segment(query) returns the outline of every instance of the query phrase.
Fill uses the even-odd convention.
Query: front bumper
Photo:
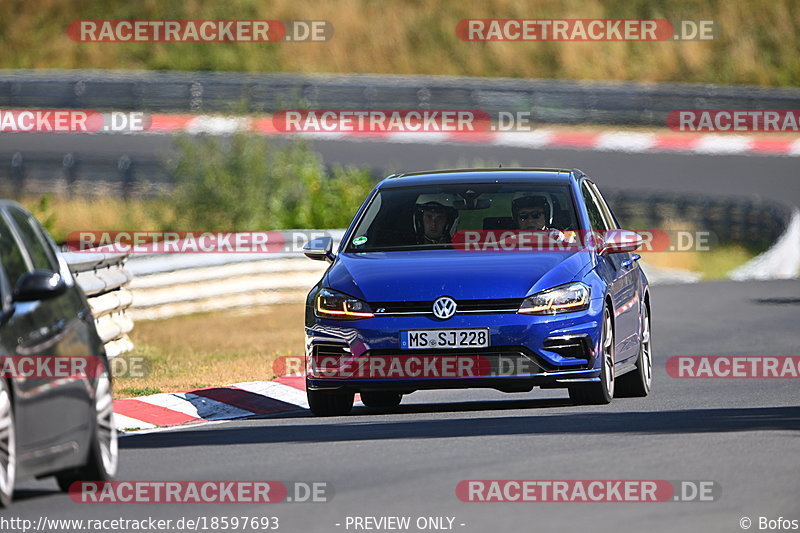
[[[316,318],[314,325],[306,328],[307,387],[312,390],[393,390],[409,392],[426,389],[491,388],[509,392],[530,390],[534,387],[566,387],[570,384],[599,381],[600,370],[594,354],[598,353],[603,305],[603,299],[595,299],[585,311],[546,316],[537,316],[513,313],[495,314],[457,314],[444,322],[430,316],[380,316],[361,320],[345,321]],[[486,348],[435,350],[428,349],[410,350],[400,348],[400,331],[420,329],[454,329],[459,328],[489,328],[490,346]]]

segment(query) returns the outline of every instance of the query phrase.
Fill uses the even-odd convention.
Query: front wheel
[[[337,391],[315,390],[307,389],[307,397],[310,409],[315,416],[338,416],[348,414],[352,408],[354,397],[354,392],[350,391]]]
[[[93,423],[93,429],[87,461],[83,466],[57,474],[56,479],[61,490],[67,492],[72,483],[83,481],[111,481],[116,473],[118,464],[118,443],[117,432],[113,418],[113,399],[110,376],[106,369],[98,379],[95,392],[95,419]]]
[[[603,316],[603,323],[600,344],[601,350],[598,356],[602,358],[600,382],[576,385],[569,387],[569,395],[571,400],[578,405],[587,404],[609,404],[614,396],[615,381],[614,376],[614,334],[610,311],[606,306]]]
[[[0,508],[7,507],[11,504],[15,485],[16,465],[16,444],[15,421],[10,389],[5,379],[0,379]]]

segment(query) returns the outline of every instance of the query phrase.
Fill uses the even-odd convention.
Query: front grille
[[[456,314],[477,313],[486,314],[509,313],[516,313],[522,302],[522,298],[512,299],[456,300],[457,307]],[[399,315],[432,315],[433,301],[414,301],[410,302],[369,302],[376,315],[382,316]]]

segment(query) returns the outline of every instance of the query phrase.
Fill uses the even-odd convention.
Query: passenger
[[[550,204],[544,196],[520,196],[512,201],[512,215],[518,229],[530,231],[539,231],[548,229],[551,223]]]

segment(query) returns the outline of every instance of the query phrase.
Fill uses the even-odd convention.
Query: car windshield
[[[510,230],[534,231],[554,229],[563,230],[580,230],[571,189],[565,185],[539,184],[445,184],[432,186],[402,187],[381,189],[373,198],[350,238],[345,249],[348,253],[452,248],[464,232]]]

